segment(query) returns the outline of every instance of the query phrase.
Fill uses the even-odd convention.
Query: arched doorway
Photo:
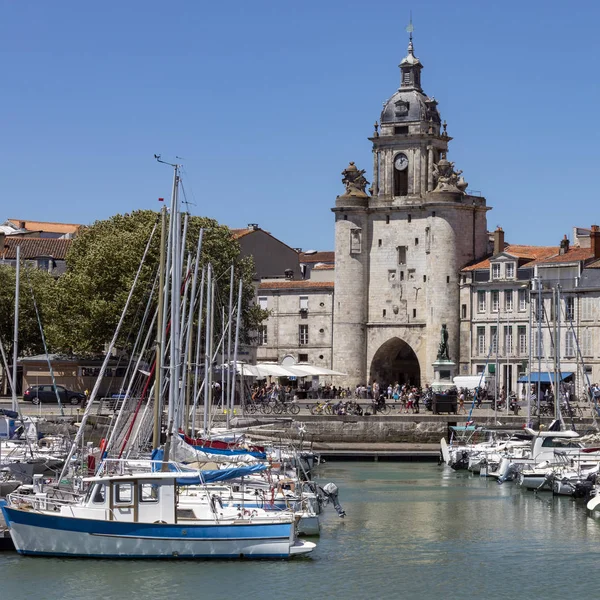
[[[376,380],[382,385],[393,384],[397,382],[400,384],[409,383],[416,386],[420,386],[420,368],[418,359],[412,348],[404,341],[398,338],[392,338],[386,342],[378,349],[373,358],[370,370],[370,381]]]

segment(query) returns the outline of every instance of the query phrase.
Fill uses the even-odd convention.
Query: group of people
[[[419,412],[419,404],[422,393],[420,389],[407,383],[400,385],[398,382],[381,385],[375,379],[371,385],[360,384],[356,387],[355,394],[355,398],[369,399],[378,404],[384,404],[387,402],[392,402],[400,405],[399,410],[407,414]]]

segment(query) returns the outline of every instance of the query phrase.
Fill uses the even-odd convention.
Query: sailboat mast
[[[212,336],[212,314],[213,310],[212,306],[213,294],[212,271],[212,266],[209,262],[207,269],[207,309],[206,313],[205,354],[204,404],[203,427],[204,434],[206,437],[208,422],[208,412],[210,401],[211,391],[211,383],[210,379],[212,355],[212,346],[211,342]]]
[[[231,390],[230,405],[227,415],[233,413],[235,400],[236,379],[239,342],[239,337],[241,317],[243,281],[240,277],[239,285],[236,320],[236,327],[233,358],[233,370]],[[243,387],[240,394],[240,398],[242,398],[243,392]],[[228,426],[229,428],[229,421]]]
[[[224,408],[227,408],[227,428],[229,428],[230,415],[230,411],[233,407],[228,407],[231,387],[231,347],[232,329],[231,322],[233,318],[233,297],[234,275],[234,266],[232,262],[230,273],[229,306],[229,321],[227,347],[227,360],[225,361],[227,366],[227,376],[226,380],[227,384],[226,388],[225,397]]]
[[[171,265],[171,297],[170,301],[171,311],[170,345],[169,380],[169,397],[168,420],[169,434],[173,428],[176,404],[178,400],[179,383],[177,366],[179,362],[179,329],[181,268],[180,255],[180,225],[181,221],[178,204],[178,166],[174,165],[174,172],[171,209],[171,236],[172,240],[171,249],[172,260]]]
[[[161,228],[160,247],[159,270],[158,306],[157,325],[155,365],[154,408],[153,435],[153,449],[157,449],[160,445],[160,423],[162,412],[161,402],[164,376],[163,371],[163,354],[164,349],[163,340],[164,316],[164,303],[165,269],[166,254],[165,250],[166,236],[166,208],[164,205],[161,210]]]
[[[15,295],[14,326],[13,349],[13,362],[12,377],[13,381],[12,392],[12,410],[16,412],[18,410],[17,391],[17,371],[18,349],[19,314],[19,303],[20,281],[20,246],[17,246],[16,251],[16,272]]]

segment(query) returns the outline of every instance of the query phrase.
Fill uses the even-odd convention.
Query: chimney
[[[563,240],[561,240],[559,254],[562,255],[566,254],[569,250],[569,241],[567,236],[565,233]]]
[[[494,246],[493,255],[496,255],[504,251],[504,231],[499,225],[494,232]]]
[[[259,225],[255,223],[249,223],[248,225],[248,229],[253,230],[257,230],[259,229]]]
[[[600,258],[600,231],[598,225],[592,225],[590,233],[590,245],[592,254],[596,258]]]

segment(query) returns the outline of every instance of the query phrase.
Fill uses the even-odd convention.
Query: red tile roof
[[[243,228],[245,229],[231,229],[232,235],[233,238],[237,240],[238,239],[253,232],[258,230],[247,228]]]
[[[505,244],[504,253],[511,255],[519,259],[519,264],[528,264],[532,261],[548,257],[558,253],[559,248],[555,246],[550,247],[521,245],[515,244]],[[464,267],[461,271],[469,271],[489,269],[492,254],[483,260],[471,265]]]
[[[62,223],[38,221],[19,219],[9,219],[7,220],[17,227],[31,231],[41,231],[51,233],[58,233],[62,234],[77,233],[82,226],[78,224]]]
[[[273,281],[263,282],[259,284],[259,290],[270,290],[283,289],[298,289],[302,290],[309,289],[333,289],[335,283],[331,282],[325,282],[306,280],[282,280],[280,281]]]
[[[553,256],[538,259],[532,263],[532,265],[565,263],[583,261],[593,259],[594,256],[590,248],[582,248],[578,246],[574,246],[568,250],[565,254],[560,254],[556,251]]]
[[[37,238],[14,236],[7,236],[5,239],[5,259],[16,259],[16,247],[21,246],[21,259],[31,259],[49,257],[60,260],[64,260],[69,249],[72,243],[72,239],[60,238]]]
[[[299,258],[301,263],[335,263],[335,252],[331,251],[319,251],[321,252],[312,253],[308,254],[301,252]]]

